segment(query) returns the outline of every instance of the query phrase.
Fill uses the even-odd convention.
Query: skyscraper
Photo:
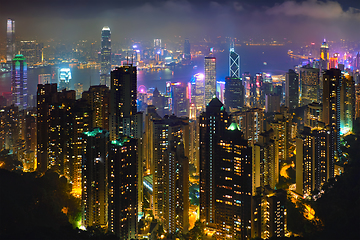
[[[294,70],[290,69],[289,70],[286,74],[285,83],[285,104],[290,110],[297,108],[299,105],[299,76]]]
[[[300,78],[300,106],[304,106],[309,104],[313,102],[317,102],[318,100],[319,84],[320,83],[319,78],[319,69],[307,66],[300,68],[299,80]]]
[[[189,60],[191,59],[191,46],[188,38],[186,38],[184,42],[184,59]]]
[[[251,157],[251,149],[248,145],[247,141],[243,138],[238,126],[236,123],[229,124],[230,119],[224,108],[222,103],[215,97],[206,108],[206,112],[201,113],[199,122],[200,130],[200,220],[204,222],[207,226],[214,229],[218,238],[236,238],[245,239],[249,237],[249,232],[251,213],[250,209],[251,201],[252,164]]]
[[[30,41],[21,41],[20,44],[20,53],[26,58],[27,62],[27,64],[31,66],[37,62],[37,46],[36,41],[32,40]]]
[[[109,132],[100,128],[96,128],[91,131],[85,132],[84,137],[86,140],[86,147],[84,153],[84,158],[82,164],[82,190],[83,188],[82,197],[82,225],[88,227],[92,226],[106,228],[108,224],[108,184],[109,150]]]
[[[137,235],[138,211],[139,210],[137,200],[139,192],[138,190],[139,180],[137,171],[140,166],[138,164],[138,140],[126,136],[122,136],[116,140],[111,141],[109,153],[108,170],[108,179],[107,177],[109,191],[108,206],[109,206],[108,213],[108,230],[122,239],[130,240],[131,239],[136,239]]]
[[[15,56],[16,51],[15,50],[15,21],[11,19],[7,19],[7,51],[6,58],[7,62],[11,62],[12,60]]]
[[[19,109],[19,110],[26,109],[27,107],[27,66],[26,59],[22,56],[24,55],[16,55],[12,62],[11,84],[11,90],[13,102]]]
[[[226,77],[225,80],[225,92],[224,96],[225,100],[225,105],[227,109],[231,112],[230,108],[231,109],[233,109],[237,110],[240,108],[244,106],[244,87],[241,80],[237,77]]]
[[[321,46],[320,49],[320,68],[321,72],[322,72],[329,69],[329,62],[330,58],[329,53],[329,47],[326,41],[326,39],[324,39],[324,41]]]
[[[230,44],[229,53],[229,77],[233,78],[237,78],[240,79],[240,58],[239,54],[236,53],[234,48],[234,44],[233,40]]]
[[[184,117],[188,116],[189,112],[189,100],[187,97],[187,86],[183,83],[178,82],[176,83],[171,83],[172,93],[173,114],[174,114],[179,117]]]
[[[205,105],[209,104],[209,102],[214,98],[212,97],[216,96],[216,58],[214,57],[205,57]]]
[[[133,117],[137,112],[137,72],[135,66],[130,65],[128,66],[122,66],[116,69],[111,72],[110,105],[110,136],[111,140],[115,140],[121,135],[131,136],[131,124]]]
[[[347,134],[353,131],[354,120],[355,118],[355,84],[353,80],[353,77],[347,74],[342,77],[340,98],[340,134],[342,135]]]
[[[190,102],[195,104],[196,110],[196,115],[198,116],[201,112],[205,110],[205,85],[204,74],[198,73],[196,74],[195,74],[191,80],[191,91]]]
[[[103,85],[110,86],[110,82],[111,62],[111,32],[109,27],[105,26],[102,30],[101,35],[101,60],[100,81],[100,85]]]

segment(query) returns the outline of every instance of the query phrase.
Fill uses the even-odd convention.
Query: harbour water
[[[284,46],[242,46],[235,49],[241,55],[241,72],[249,72],[253,75],[259,72],[266,72],[272,74],[282,74],[299,63],[299,60],[295,60],[289,57],[287,52],[290,48],[289,44]],[[147,88],[156,87],[164,93],[166,81],[179,82],[188,82],[194,74],[204,71],[204,60],[202,56],[194,60],[194,64],[198,67],[188,66],[177,66],[172,68],[159,71],[138,71],[138,86],[143,85]],[[73,88],[75,83],[79,83],[83,84],[83,89],[87,90],[89,86],[99,84],[100,80],[99,73],[99,69],[91,68],[80,69],[76,67],[71,67],[72,78],[70,82],[70,87]],[[51,66],[28,70],[28,93],[35,96],[38,80],[38,74],[51,74]],[[228,51],[213,53],[217,60],[217,80],[223,80],[228,74]],[[4,92],[10,92],[11,82],[11,73],[0,74],[0,95]]]

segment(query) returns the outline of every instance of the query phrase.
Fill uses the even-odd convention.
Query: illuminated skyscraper
[[[320,70],[323,71],[328,70],[329,68],[329,59],[330,61],[329,52],[329,47],[325,39],[320,48]]]
[[[7,62],[11,62],[12,60],[15,56],[16,51],[15,50],[15,21],[11,19],[7,19],[7,53],[6,58]]]
[[[101,35],[101,60],[100,81],[100,85],[103,85],[110,86],[110,82],[111,62],[111,32],[109,27],[105,26],[102,30]]]
[[[122,66],[116,69],[111,72],[110,102],[110,122],[109,126],[110,130],[110,136],[111,140],[115,140],[121,135],[131,136],[132,123],[133,119],[137,112],[137,72],[135,66],[130,65],[128,66]]]
[[[14,59],[12,61],[11,84],[11,89],[13,104],[19,108],[19,110],[26,109],[27,107],[27,66],[26,59],[22,56],[24,55],[16,55]]]
[[[172,106],[173,114],[179,117],[185,117],[189,115],[189,100],[187,97],[187,86],[183,83],[178,82],[176,83],[171,83],[172,100],[173,108]]]
[[[27,64],[31,66],[37,62],[37,46],[36,41],[32,40],[33,41],[21,41],[20,44],[20,52],[26,59],[27,60]]]
[[[191,80],[191,91],[190,102],[195,104],[196,110],[196,115],[198,116],[201,112],[205,110],[205,85],[204,74],[198,73],[199,74],[195,74]]]
[[[236,53],[234,47],[234,42],[232,41],[230,45],[229,54],[229,77],[233,78],[237,78],[240,79],[240,58],[239,54]]]
[[[137,200],[139,192],[138,189],[139,181],[137,169],[142,166],[138,166],[138,141],[133,138],[123,136],[114,141],[111,141],[109,153],[108,170],[108,179],[107,177],[109,194],[108,201],[108,229],[121,239],[127,240],[136,239],[138,230],[138,204]]]
[[[82,223],[85,227],[99,227],[106,228],[108,224],[108,178],[109,156],[110,143],[109,138],[109,132],[100,128],[96,128],[91,131],[85,132],[84,137],[86,140],[86,147],[84,150],[84,158],[82,164],[82,214],[83,212]]]
[[[71,72],[70,68],[61,68],[59,72],[59,79],[58,84],[59,90],[64,90],[62,89],[70,90],[70,81],[72,78]]]
[[[331,133],[327,128],[320,129],[320,128],[312,130],[309,128],[305,127],[304,131],[300,133],[299,137],[296,140],[296,191],[298,194],[311,196],[314,190],[320,190],[323,184],[328,181],[328,179],[333,177],[334,171],[334,164],[332,160],[333,157],[331,149],[332,140]]]
[[[244,106],[244,87],[241,80],[237,77],[226,77],[225,80],[225,92],[224,96],[225,100],[225,105],[227,109],[231,112],[232,109],[237,110]]]
[[[319,82],[320,84],[319,77],[319,69],[315,68],[313,68],[306,66],[308,67],[304,67],[300,68],[300,72],[299,76],[300,82],[300,106],[304,106],[309,104],[313,102],[318,102]]]
[[[237,238],[246,239],[250,237],[251,201],[252,171],[251,149],[248,145],[247,141],[243,138],[238,126],[235,122],[229,125],[229,118],[221,102],[216,97],[207,105],[206,112],[201,113],[199,125],[200,129],[200,220],[204,222],[207,226],[214,229],[219,239]]]
[[[285,84],[285,105],[290,109],[294,109],[298,107],[299,105],[299,75],[293,70],[291,69],[290,68],[288,73],[286,73]]]
[[[353,80],[353,77],[348,75],[344,75],[342,78],[340,93],[340,134],[342,135],[347,134],[353,131],[353,128],[355,116],[355,84]]]
[[[109,113],[110,95],[110,91],[108,87],[104,85],[96,85],[94,86],[90,86],[89,90],[82,93],[82,97],[86,100],[90,107],[92,111],[92,128],[99,127],[104,129],[109,130]]]
[[[205,104],[207,105],[212,100],[215,95],[216,97],[216,58],[214,57],[205,57]]]

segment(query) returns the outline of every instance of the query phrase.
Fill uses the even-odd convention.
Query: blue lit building
[[[11,85],[12,101],[14,105],[19,107],[19,110],[26,109],[27,107],[27,66],[26,59],[20,54],[15,56],[15,57],[12,61],[12,62]]]

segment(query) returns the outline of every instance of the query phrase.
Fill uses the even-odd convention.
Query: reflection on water
[[[258,72],[268,72],[274,74],[280,74],[284,73],[289,69],[294,67],[298,62],[298,60],[291,59],[287,54],[289,46],[279,46],[275,47],[265,46],[244,46],[236,48],[236,51],[240,54],[241,60],[241,72],[249,72],[253,75]],[[195,73],[203,72],[204,65],[202,57],[201,59],[194,59],[194,64],[198,66],[197,70],[190,66],[178,66],[160,71],[138,71],[138,86],[143,85],[147,88],[153,87],[157,87],[161,92],[165,92],[165,85],[166,81],[181,82],[188,82]],[[73,66],[71,69],[73,79],[70,82],[70,86],[73,90],[75,83],[82,83],[84,91],[88,89],[90,85],[100,84],[99,69],[91,68],[79,69]],[[29,94],[35,95],[39,74],[51,74],[51,66],[35,69],[29,69],[28,74],[28,88]],[[217,61],[217,80],[223,80],[228,74],[228,54],[225,50],[224,52],[215,54]],[[4,74],[0,74],[0,94],[10,91],[11,83],[11,73],[6,73]],[[266,61],[267,65],[262,64]]]

